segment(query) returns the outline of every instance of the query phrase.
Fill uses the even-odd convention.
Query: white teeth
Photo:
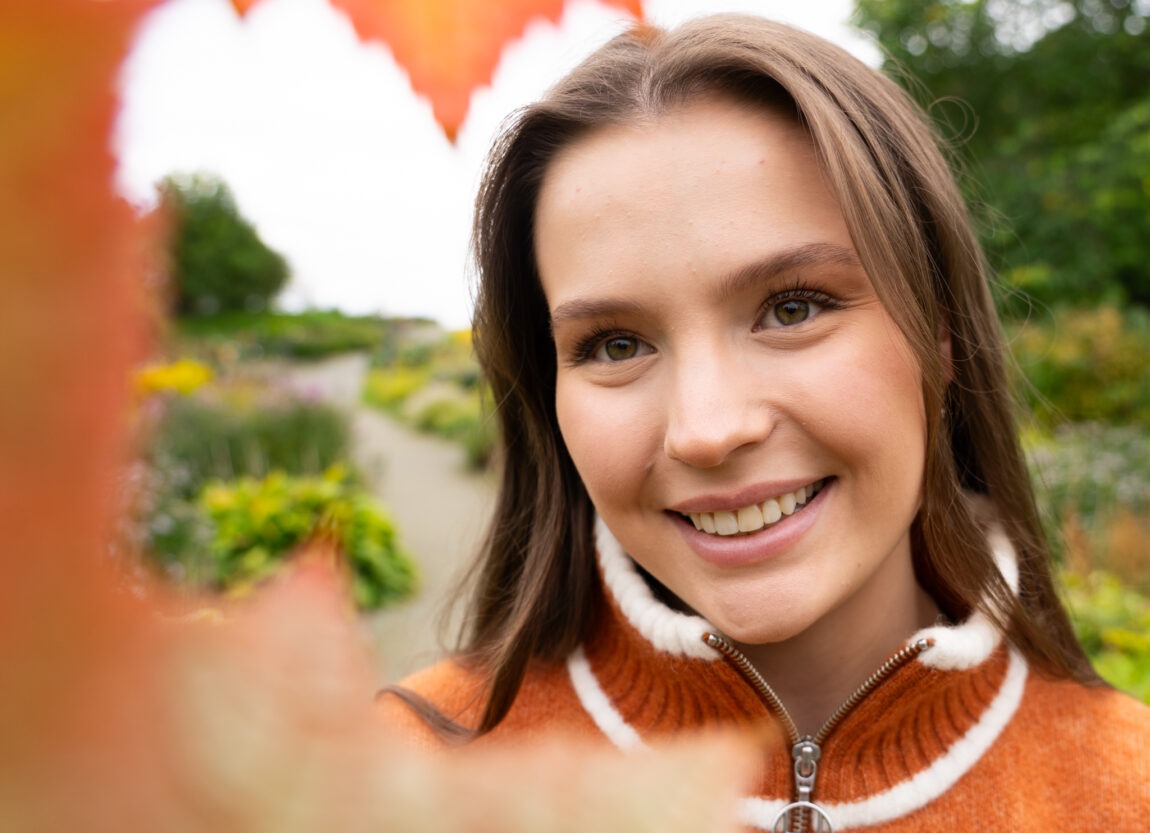
[[[738,510],[737,514],[738,528],[739,532],[751,532],[760,529],[763,525],[763,516],[761,511],[758,506],[750,506]]]
[[[771,524],[776,522],[781,519],[782,513],[777,500],[772,498],[764,502],[761,507],[761,512],[765,524]]]
[[[688,516],[696,528],[706,533],[727,536],[758,531],[764,527],[776,523],[784,517],[793,514],[817,493],[823,481],[798,488],[792,492],[769,499],[761,504],[741,508],[735,511],[724,511],[692,513]]]
[[[714,512],[714,520],[717,534],[724,536],[733,535],[739,533],[739,525],[735,513],[726,511]]]

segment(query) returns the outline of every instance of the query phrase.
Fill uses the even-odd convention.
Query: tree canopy
[[[163,207],[172,223],[170,258],[174,308],[177,315],[207,315],[225,312],[257,312],[267,309],[289,277],[289,268],[283,256],[266,245],[250,222],[240,214],[231,191],[225,183],[217,178],[197,175],[188,177],[168,176],[159,185]]]
[[[1007,285],[1048,304],[1106,301],[1150,306],[1150,260],[1145,253],[1150,228],[1150,2],[1136,0],[856,0],[856,22],[875,36],[887,55],[885,68],[934,113],[968,175],[966,186],[977,213],[988,254]],[[1008,296],[1003,307],[1010,313],[1013,304]]]

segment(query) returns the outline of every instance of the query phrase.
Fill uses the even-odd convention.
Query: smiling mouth
[[[682,517],[690,521],[698,531],[725,537],[757,532],[773,525],[801,510],[825,485],[828,480],[824,478],[793,491],[737,510],[694,513],[682,513]]]

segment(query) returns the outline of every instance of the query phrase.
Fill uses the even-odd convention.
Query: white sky
[[[582,57],[628,24],[625,15],[590,0],[570,0],[559,27],[540,21],[506,50],[491,87],[477,90],[455,147],[448,143],[424,100],[417,98],[385,47],[360,44],[347,20],[321,0],[265,0],[242,22],[227,0],[169,0],[147,20],[125,69],[123,110],[116,139],[120,190],[137,205],[154,203],[154,183],[173,171],[218,173],[232,188],[242,213],[254,223],[265,241],[288,257],[294,276],[281,301],[284,308],[336,307],[348,312],[429,316],[452,328],[466,327],[470,312],[468,246],[471,206],[484,155],[501,119],[535,98]],[[874,65],[878,50],[846,25],[853,0],[643,0],[648,20],[670,26],[697,15],[718,11],[750,11],[794,23],[840,44]]]

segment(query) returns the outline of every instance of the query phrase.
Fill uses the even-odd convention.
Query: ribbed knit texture
[[[959,645],[940,665],[930,661],[932,649],[903,666],[864,699],[830,734],[823,746],[814,798],[834,822],[836,831],[864,829],[876,833],[912,833],[960,830],[1056,831],[1086,829],[1117,833],[1150,830],[1150,709],[1113,690],[1051,680],[1027,671],[1025,662],[999,641],[997,648],[971,648],[986,641],[981,629],[967,645],[960,627],[944,641]],[[634,748],[633,740],[648,747],[673,734],[700,729],[744,727],[762,748],[762,772],[754,795],[739,811],[750,829],[768,829],[779,808],[794,797],[790,745],[778,720],[741,675],[724,660],[703,658],[653,644],[622,611],[609,588],[601,619],[573,664],[533,664],[507,719],[476,744],[526,743],[553,731]],[[403,682],[462,724],[475,725],[482,710],[483,686],[477,677],[449,659]],[[394,697],[381,698],[381,718],[394,729],[426,748],[443,745],[418,717]],[[572,682],[576,669],[583,676],[578,687]],[[639,605],[641,616],[656,616]]]

